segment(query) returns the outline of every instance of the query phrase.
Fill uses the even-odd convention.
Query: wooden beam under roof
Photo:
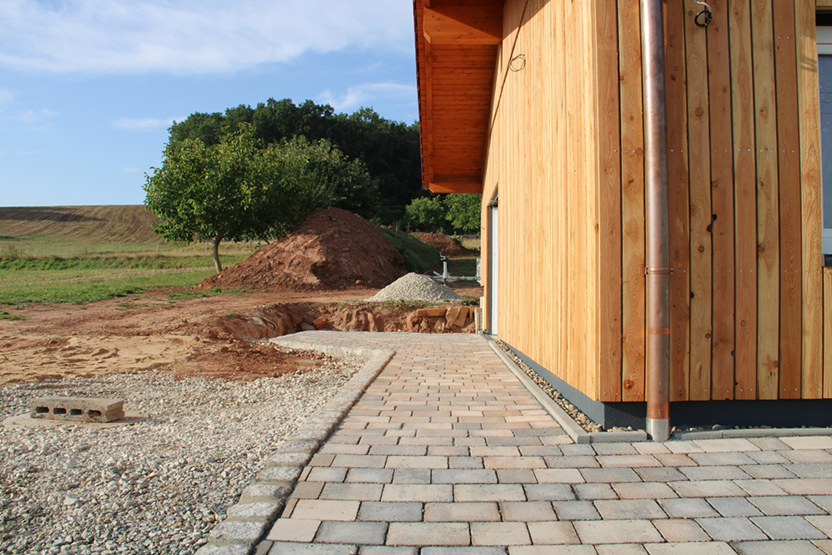
[[[482,191],[482,175],[493,89],[493,78],[498,49],[502,41],[502,22],[503,0],[414,0],[414,10],[422,158],[423,186],[435,192],[448,193],[470,193]]]

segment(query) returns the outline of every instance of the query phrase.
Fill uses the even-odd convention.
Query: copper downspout
[[[646,323],[647,330],[646,349],[646,369],[647,432],[654,441],[666,441],[670,435],[669,412],[669,365],[670,343],[669,292],[670,272],[668,221],[667,164],[667,144],[662,0],[641,0],[644,104],[646,196]]]

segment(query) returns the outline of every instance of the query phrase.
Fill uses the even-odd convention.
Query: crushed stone
[[[383,289],[365,301],[372,302],[397,301],[421,301],[435,303],[463,300],[462,298],[451,289],[436,282],[431,278],[425,275],[413,273],[408,273]]]

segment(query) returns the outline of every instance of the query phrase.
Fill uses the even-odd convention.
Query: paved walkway
[[[293,336],[293,340],[336,345],[395,349],[397,353],[306,467],[282,515],[266,537],[272,543],[268,554],[396,555],[679,554],[762,554],[795,555],[832,553],[832,436],[576,445],[478,335],[313,332]]]

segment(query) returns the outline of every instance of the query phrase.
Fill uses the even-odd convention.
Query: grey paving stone
[[[740,480],[734,481],[734,484],[741,488],[751,496],[784,496],[788,494],[782,489],[773,484],[770,480],[764,479],[757,479],[753,480]]]
[[[431,484],[431,473],[430,469],[396,469],[394,473],[393,482],[395,484]]]
[[[749,441],[764,450],[768,451],[791,450],[791,447],[776,437],[761,437],[757,438],[749,438]]]
[[[697,523],[691,519],[659,519],[653,521],[654,526],[657,528],[666,541],[675,543],[680,542],[698,542],[709,541],[711,539]]]
[[[585,481],[591,483],[599,483],[641,482],[641,480],[634,470],[630,468],[585,468],[579,470]]]
[[[823,551],[814,546],[810,541],[770,541],[752,542],[738,542],[733,545],[738,554],[743,555],[823,555]]]
[[[273,521],[281,509],[283,504],[279,502],[256,502],[254,503],[248,503],[233,505],[227,509],[227,513],[228,517],[234,517],[255,518],[260,520]]]
[[[631,443],[600,443],[591,445],[598,455],[639,455],[640,453],[635,449]]]
[[[729,542],[734,541],[764,540],[768,537],[747,518],[735,517],[733,518],[697,518],[696,520],[699,524],[709,535],[713,539]]]
[[[705,467],[685,467],[678,469],[692,481],[723,480],[739,480],[750,479],[750,476],[738,467],[728,466],[709,466]]]
[[[291,482],[295,480],[300,476],[301,468],[293,466],[268,466],[259,472],[256,479],[263,481],[282,481]]]
[[[719,497],[715,498],[708,498],[707,500],[723,517],[738,517],[761,516],[764,514],[755,506],[751,504],[743,497]]]
[[[532,469],[496,469],[498,483],[517,483],[532,484],[538,482]]]
[[[523,486],[526,496],[529,501],[543,500],[554,501],[567,501],[574,500],[575,496],[572,489],[569,484],[524,484]]]
[[[798,479],[781,479],[771,480],[774,485],[792,494],[801,495],[832,495],[832,479],[828,478],[800,478]]]
[[[809,499],[814,503],[823,509],[828,513],[832,513],[832,496],[809,496]]]
[[[613,484],[613,488],[621,499],[651,499],[674,498],[678,497],[676,493],[665,483],[659,483],[653,482],[651,483],[625,483]]]
[[[498,483],[496,471],[489,469],[444,469],[432,470],[432,483],[439,484],[494,484]]]
[[[457,484],[453,486],[453,500],[458,502],[477,501],[525,501],[526,499],[524,490],[522,485],[516,484]]]
[[[575,456],[548,456],[544,457],[544,461],[549,468],[600,468],[600,464],[596,459],[594,455],[577,455]]]
[[[475,546],[526,545],[531,545],[531,540],[528,529],[525,523],[517,522],[472,522],[470,525],[471,539],[471,543]]]
[[[589,501],[555,501],[553,505],[559,519],[562,520],[599,520],[601,517],[593,503]]]
[[[726,481],[714,480],[712,481],[703,481],[669,482],[668,485],[681,497],[700,497],[704,498],[709,497],[741,497],[747,495],[745,491],[731,481]]]
[[[754,517],[750,519],[772,539],[777,540],[825,539],[826,535],[802,517],[798,516],[773,516],[771,517]]]
[[[658,503],[670,518],[686,518],[709,517],[716,517],[720,514],[709,504],[704,499],[696,498],[682,498],[678,499],[664,499],[658,500]]]
[[[400,522],[422,521],[422,503],[418,502],[362,502],[358,514],[358,520],[365,521]]]
[[[450,456],[448,460],[449,464],[449,468],[456,469],[462,469],[466,468],[475,469],[482,469],[484,466],[482,457],[456,456]]]
[[[749,452],[745,454],[756,462],[756,463],[765,465],[776,464],[787,464],[791,461],[776,451],[762,451],[758,452]]]
[[[322,522],[315,540],[317,542],[328,543],[364,545],[383,545],[385,542],[385,537],[388,525],[386,522],[351,522],[325,521]]]
[[[808,521],[816,527],[827,535],[827,537],[832,538],[832,516],[807,516],[806,519]]]
[[[506,548],[501,546],[478,546],[476,547],[424,547],[421,551],[421,555],[506,555]]]
[[[424,513],[422,520],[426,522],[464,522],[497,521],[501,521],[501,516],[496,502],[468,502],[464,503],[426,503]]]
[[[787,464],[782,466],[790,472],[802,478],[827,478],[832,476],[832,464],[824,463],[801,463],[797,464]]]
[[[248,486],[244,489],[241,495],[240,502],[253,502],[258,501],[273,502],[277,499],[282,499],[288,496],[292,491],[292,485],[288,483],[271,485],[272,484],[259,484],[255,483]]]
[[[230,541],[255,542],[259,540],[265,533],[268,526],[268,522],[262,521],[253,522],[247,521],[231,521],[227,520],[222,522],[211,530],[209,537]]]
[[[635,543],[651,543],[664,541],[663,539],[651,522],[642,520],[594,521],[587,520],[572,522],[583,544]]]
[[[650,555],[735,555],[735,551],[726,543],[722,542],[702,542],[698,543],[675,543],[653,544],[646,544],[645,548]]]
[[[635,472],[640,476],[643,481],[648,482],[665,482],[682,480],[686,480],[688,478],[676,468],[668,467],[648,467],[644,468],[634,468]]]
[[[390,469],[379,469],[351,468],[346,475],[346,482],[355,483],[370,483],[383,484],[392,482],[394,470]]]
[[[466,546],[470,544],[469,524],[465,523],[430,523],[414,522],[412,523],[390,523],[388,530],[387,545],[418,546],[435,546],[439,544],[446,546]]]
[[[824,554],[828,555],[832,555],[832,540],[812,540],[811,543],[821,550]]]
[[[594,502],[596,508],[604,520],[633,520],[658,519],[667,518],[667,516],[653,499],[633,499],[631,500],[599,500]]]
[[[196,553],[199,555],[249,555],[250,548],[248,544],[242,545],[243,544],[222,545],[222,546],[209,543],[199,548],[199,549]]]
[[[596,457],[602,467],[609,468],[632,468],[655,467],[660,467],[661,463],[652,455],[644,455],[638,454],[636,455],[600,455]]]
[[[587,483],[583,484],[578,484],[574,485],[574,489],[575,493],[579,499],[584,500],[609,499],[618,499],[618,495],[610,484],[602,483]]]
[[[642,545],[638,544],[603,544],[594,546],[598,555],[648,555],[648,553]]]
[[[559,446],[561,450],[565,456],[578,456],[585,455],[594,456],[596,453],[592,445],[584,444],[567,444]]]
[[[504,521],[519,521],[523,522],[546,521],[553,521],[557,520],[551,501],[531,501],[529,502],[505,502],[500,504],[501,511]]]
[[[797,476],[788,470],[783,464],[759,464],[757,465],[745,465],[740,467],[741,469],[752,477],[766,479],[785,479],[794,478]],[[771,452],[762,452],[766,454]]]
[[[756,464],[756,462],[748,453],[732,452],[726,453],[692,453],[687,455],[693,460],[701,466],[736,466],[752,464]]]
[[[357,555],[359,550],[358,546],[350,545],[307,544],[296,543],[292,542],[275,542],[268,555]]]
[[[825,511],[820,508],[814,503],[804,497],[794,496],[777,496],[775,497],[751,497],[747,499],[758,508],[767,516],[784,516],[807,515],[825,514]]]
[[[529,522],[527,525],[534,545],[552,545],[575,544],[581,543],[580,542],[571,522]]]
[[[321,499],[335,499],[346,500],[369,501],[376,501],[380,500],[384,485],[373,483],[326,483],[319,497]]]
[[[781,454],[790,461],[794,463],[832,463],[832,454],[822,450],[796,450],[792,451],[785,451]]]

